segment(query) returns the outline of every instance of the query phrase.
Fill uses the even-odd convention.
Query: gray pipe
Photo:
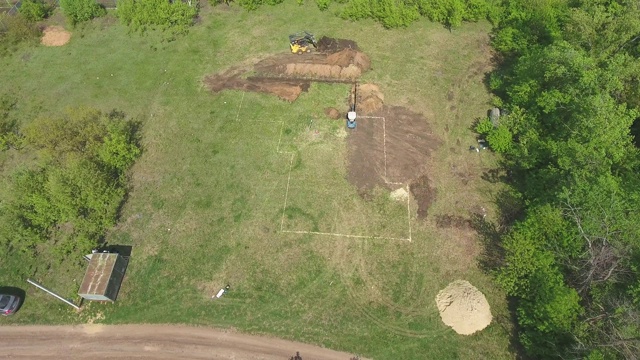
[[[77,310],[80,310],[80,307],[79,307],[70,301],[64,298],[50,290],[46,288],[40,284],[30,279],[27,279],[27,282],[42,290],[60,300],[73,307]]]

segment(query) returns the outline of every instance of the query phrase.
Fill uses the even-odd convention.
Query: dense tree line
[[[503,132],[494,149],[503,153],[514,195],[520,198],[524,207],[523,215],[502,237],[503,258],[496,277],[515,302],[520,341],[528,353],[537,358],[637,359],[640,353],[640,193],[640,153],[634,142],[633,125],[639,119],[640,39],[640,5],[638,1],[620,0],[536,1],[505,0],[503,18],[495,27],[493,42],[502,59],[499,69],[491,76],[490,83],[502,108],[510,114],[502,118],[499,125],[488,128],[486,120],[477,127],[481,133]]]
[[[13,126],[5,128],[4,137],[11,139],[11,145],[19,155],[36,155],[36,161],[18,170],[11,176],[9,196],[0,202],[0,252],[20,251],[35,252],[39,244],[46,242],[54,244],[55,258],[61,260],[70,254],[84,253],[99,245],[103,241],[106,230],[115,224],[120,207],[124,201],[127,187],[126,172],[139,155],[137,123],[126,119],[122,113],[114,112],[106,114],[93,109],[76,108],[68,110],[63,116],[39,118],[18,129],[13,121],[6,121]],[[11,112],[11,102],[5,102],[2,106]]]

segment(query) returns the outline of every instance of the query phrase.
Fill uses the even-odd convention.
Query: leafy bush
[[[276,5],[281,3],[285,0],[238,0],[239,5],[247,10],[255,10],[261,6],[264,5]],[[302,5],[303,1],[298,1],[298,5]],[[319,0],[322,1],[328,1],[326,0]]]
[[[495,151],[501,153],[507,153],[512,147],[513,136],[510,130],[506,126],[500,125],[496,127],[488,117],[478,122],[475,127],[475,131],[479,134],[485,136],[491,148]]]
[[[331,0],[316,0],[317,7],[322,11],[327,10],[331,2]]]
[[[171,2],[167,0],[118,0],[118,4],[117,15],[124,24],[129,26],[135,31],[145,31],[150,28],[159,28],[165,30],[171,30],[175,33],[185,33],[193,23],[194,19],[198,12],[198,8],[179,1]]]
[[[37,150],[41,158],[41,166],[36,169],[28,169],[14,175],[12,183],[13,198],[2,212],[2,222],[12,224],[11,245],[17,248],[30,249],[39,243],[50,241],[55,243],[55,250],[60,260],[70,253],[87,251],[101,242],[106,229],[114,224],[126,192],[125,171],[130,167],[141,152],[138,142],[136,124],[125,119],[122,113],[104,114],[97,110],[80,108],[70,110],[62,117],[37,119],[23,129],[27,148]]]
[[[15,107],[17,102],[16,98],[6,94],[0,96],[0,150],[4,150],[17,141],[17,121],[11,114]]]
[[[79,23],[90,20],[94,18],[102,16],[106,14],[106,10],[94,0],[60,0],[60,6],[63,12],[74,26]]]
[[[19,9],[19,13],[23,15],[26,19],[33,22],[41,20],[49,16],[51,9],[43,0],[23,0]]]
[[[16,16],[11,16],[0,14],[0,20],[3,25],[4,23],[5,31],[0,33],[0,56],[3,56],[17,49],[20,44],[31,43],[36,44],[39,39],[41,32],[37,26],[32,22],[26,19],[21,13]]]
[[[500,125],[491,131],[487,136],[487,140],[491,148],[495,151],[499,153],[506,153],[510,150],[512,146],[512,142],[513,138],[511,133],[507,127]]]
[[[415,6],[406,4],[402,1],[394,0],[351,0],[340,14],[341,18],[356,20],[367,18],[372,18],[378,20],[386,28],[391,28],[406,27],[419,18],[420,14]]]
[[[486,136],[487,135],[494,129],[494,125],[493,124],[489,118],[486,118],[481,120],[476,124],[475,129],[475,130],[478,134]]]

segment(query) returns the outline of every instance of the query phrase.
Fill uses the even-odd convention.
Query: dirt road
[[[1,343],[0,358],[7,359],[198,359],[288,360],[299,352],[302,360],[349,360],[352,355],[310,345],[272,338],[253,336],[205,328],[182,326],[156,325],[83,325],[79,326],[0,326],[0,335]]]

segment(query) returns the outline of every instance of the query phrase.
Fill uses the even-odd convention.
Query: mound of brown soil
[[[292,101],[309,86],[310,81],[337,82],[351,82],[357,80],[363,72],[370,68],[370,61],[367,55],[359,52],[356,42],[348,40],[323,37],[318,44],[319,53],[305,54],[301,56],[293,54],[280,54],[261,59],[250,66],[232,68],[223,73],[207,76],[204,81],[205,85],[212,91],[216,92],[225,89],[234,89],[272,93],[285,100]],[[371,111],[377,111],[381,106],[382,102],[370,105]],[[252,78],[243,79],[250,73],[257,74]]]
[[[487,327],[492,322],[492,316],[490,307],[484,295],[475,287],[467,281],[463,280],[456,280],[450,284],[436,295],[436,303],[443,322],[459,334],[466,335],[470,335]]]
[[[331,107],[325,109],[324,112],[329,118],[336,120],[341,118],[341,114],[340,113],[337,109]]]
[[[381,109],[384,103],[384,96],[377,85],[371,84],[362,84],[358,86],[357,95],[358,95],[357,106],[357,112],[364,114],[371,114],[376,112]]]
[[[361,76],[362,72],[360,68],[352,64],[347,67],[341,69],[340,76],[341,79],[345,79],[354,80]]]
[[[376,186],[381,186],[391,189],[398,186],[389,182],[407,183],[426,172],[432,151],[439,145],[440,141],[433,135],[426,119],[423,115],[402,107],[385,105],[378,111],[373,114],[376,118],[357,118],[357,128],[349,132],[348,140],[348,180],[360,189],[360,194],[365,194]]]
[[[350,49],[346,49],[339,52],[333,53],[327,56],[326,62],[331,65],[337,65],[343,67],[349,66],[352,62],[357,51]]]
[[[371,67],[371,62],[368,56],[364,53],[357,51],[354,55],[352,63],[357,66],[364,72],[368,71]]]
[[[61,26],[47,26],[43,31],[43,35],[41,39],[41,43],[46,46],[62,46],[69,42],[71,35],[71,33],[67,31]]]
[[[349,49],[358,50],[358,47],[355,41],[344,39],[339,39],[331,38],[324,36],[318,41],[317,50],[321,52],[330,53],[335,53],[345,49]]]

